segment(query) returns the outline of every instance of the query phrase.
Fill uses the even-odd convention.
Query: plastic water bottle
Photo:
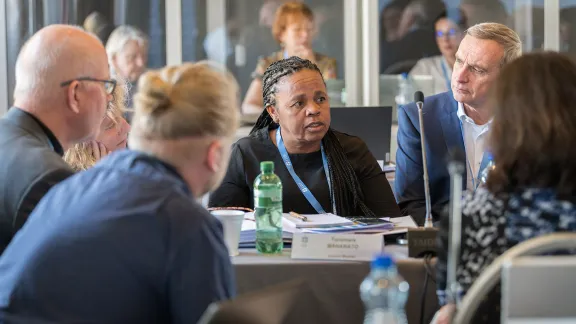
[[[274,163],[270,161],[265,161],[260,163],[261,174],[254,180],[254,201],[256,228],[256,247],[258,252],[268,254],[281,253],[283,248],[282,229],[282,184],[280,179],[274,172]]]
[[[360,287],[360,292],[361,298],[365,306],[365,315],[364,324],[404,324],[408,322],[405,313],[405,304],[408,297],[409,285],[398,273],[395,265],[391,257],[387,255],[382,255],[373,260],[370,274],[365,278]]]
[[[491,154],[487,152],[488,156],[487,157],[489,161],[486,166],[482,171],[480,174],[480,183],[481,185],[485,185],[488,179],[489,174],[494,168],[495,170],[495,163],[494,163],[492,154]]]
[[[403,73],[400,80],[399,85],[399,91],[395,98],[396,104],[399,105],[405,105],[413,101],[414,89],[408,77],[408,73]]]

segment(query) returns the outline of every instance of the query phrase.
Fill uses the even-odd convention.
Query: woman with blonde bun
[[[10,249],[18,250],[18,262],[10,262],[11,271],[8,302],[9,315],[28,323],[49,319],[56,324],[88,318],[93,323],[197,323],[210,303],[233,297],[235,293],[233,271],[224,241],[220,222],[195,201],[195,197],[200,197],[218,185],[227,169],[231,144],[239,122],[238,84],[229,73],[203,62],[180,65],[147,72],[140,78],[129,140],[129,149],[115,152],[84,172],[79,172],[53,188],[36,208],[23,229],[19,232]]]

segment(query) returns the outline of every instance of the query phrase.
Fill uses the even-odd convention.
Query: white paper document
[[[305,221],[289,214],[283,214],[284,219],[297,228],[308,228],[329,227],[342,226],[353,225],[353,222],[351,220],[329,213],[325,214],[309,214],[301,215],[308,219]]]
[[[402,217],[388,218],[384,218],[382,219],[388,220],[394,223],[394,228],[389,231],[383,233],[383,235],[390,235],[395,234],[406,233],[408,230],[408,228],[413,228],[418,227],[417,225],[411,216],[404,216]]]

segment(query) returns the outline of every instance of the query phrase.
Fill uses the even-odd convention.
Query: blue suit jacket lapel
[[[445,114],[440,119],[441,124],[445,142],[447,147],[448,154],[453,148],[457,148],[461,150],[465,153],[465,148],[462,134],[461,129],[460,122],[457,115],[458,104],[453,98],[451,93],[449,91],[448,97],[444,104],[444,108]],[[467,180],[467,173],[465,172],[463,176],[463,188],[466,188]]]

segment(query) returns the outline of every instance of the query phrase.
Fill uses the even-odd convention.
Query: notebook
[[[361,233],[378,233],[394,229],[394,223],[382,223],[384,224],[372,225],[361,225],[357,224],[333,227],[305,228],[303,232],[318,233],[340,233],[344,232]]]
[[[385,235],[404,233],[411,227],[417,227],[411,216],[406,216],[404,217],[398,217],[394,218],[386,217],[381,219],[389,222],[390,223],[385,223],[370,225],[360,225],[354,224],[354,225],[325,228],[309,228],[303,229],[304,232],[313,233],[322,233],[326,234],[333,233],[364,233],[368,234],[373,233],[381,233]]]
[[[289,214],[283,214],[284,220],[285,220],[294,227],[299,229],[304,228],[319,228],[332,227],[353,225],[354,224],[351,220],[329,213],[324,214],[303,214],[307,219],[307,221],[302,220]]]

